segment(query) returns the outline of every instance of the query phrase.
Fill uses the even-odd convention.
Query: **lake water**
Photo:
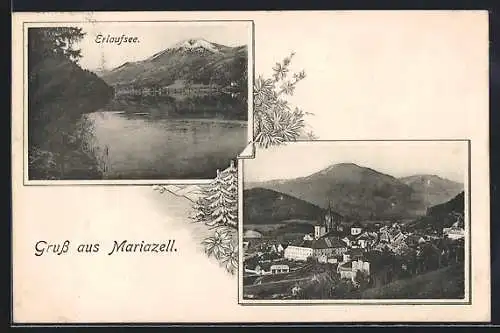
[[[217,169],[224,169],[228,167],[231,159],[235,159],[247,144],[247,122],[239,121],[204,119],[168,119],[164,117],[147,113],[139,113],[133,114],[116,111],[104,111],[93,113],[88,115],[94,127],[94,144],[105,162],[104,179],[211,179],[215,177]]]

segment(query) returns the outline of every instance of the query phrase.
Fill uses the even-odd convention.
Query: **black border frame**
[[[25,33],[28,29],[33,27],[26,27],[26,25],[33,24],[87,24],[92,21],[22,21],[22,28],[23,35],[22,39],[23,51],[22,50],[24,72],[22,81],[23,87],[23,98],[22,102],[23,114],[23,126],[22,130],[23,138],[22,142],[23,148],[23,186],[34,186],[38,187],[49,186],[143,186],[154,185],[159,183],[167,185],[191,185],[206,184],[210,179],[195,178],[173,179],[127,179],[113,180],[99,179],[71,180],[68,182],[56,180],[45,183],[29,183],[30,181],[39,182],[44,180],[29,179],[26,168],[27,158],[29,151],[25,150],[26,142],[26,132],[29,126],[28,120],[29,116],[28,114],[29,110],[25,97],[28,92],[28,87],[26,83],[27,75],[26,69],[27,67],[26,55],[28,42],[25,38]],[[98,20],[99,23],[172,23],[206,22],[208,23],[221,22],[245,22],[250,24],[251,39],[247,45],[251,47],[251,58],[246,62],[251,64],[251,68],[247,68],[248,81],[252,80],[252,86],[255,81],[255,22],[251,19],[244,20],[216,19],[205,19],[203,20],[150,20],[146,21],[138,20],[127,20],[123,21],[113,20]],[[253,110],[250,109],[249,101],[253,96],[253,87],[248,92],[247,101],[246,140],[254,136],[254,117]]]
[[[326,300],[322,302],[313,301],[305,303],[300,301],[283,303],[275,302],[265,302],[270,300],[265,299],[260,302],[245,302],[240,287],[242,276],[242,262],[240,261],[238,267],[238,305],[251,307],[256,306],[281,306],[279,307],[296,306],[304,307],[313,306],[339,306],[348,305],[371,306],[388,305],[392,306],[419,305],[428,305],[437,306],[441,305],[454,306],[472,305],[473,296],[472,287],[472,249],[471,198],[472,194],[471,189],[471,165],[471,139],[465,139],[377,139],[371,140],[355,139],[349,140],[298,140],[294,142],[290,142],[289,145],[296,143],[308,143],[312,145],[316,143],[334,142],[437,142],[459,142],[466,143],[467,151],[467,184],[466,193],[468,213],[468,252],[469,261],[468,265],[469,279],[469,294],[468,301],[460,302],[443,299],[442,303],[435,299],[434,302],[425,302],[425,298],[420,302],[411,302],[415,299],[411,299],[406,302],[402,299],[398,299],[393,302],[389,302],[386,300],[377,301],[377,299],[369,299],[370,303],[361,303],[351,299],[341,300]],[[243,161],[241,170],[239,170],[239,177],[241,174],[241,184],[244,185],[244,160],[248,158],[238,158]],[[239,251],[243,254],[242,244],[239,244]],[[239,227],[243,226],[244,220],[239,221]],[[239,228],[239,234],[244,233],[243,228]],[[238,200],[244,202],[244,196]],[[239,235],[239,240],[241,240],[241,236]],[[359,301],[364,299],[355,299]],[[239,206],[241,209],[244,205]]]
[[[181,5],[175,6],[171,3],[167,4],[163,1],[156,0],[130,1],[121,2],[117,6],[113,0],[84,0],[70,2],[66,0],[49,1],[23,0],[13,0],[7,7],[17,12],[52,11],[132,11],[136,10],[147,11],[160,10],[164,11],[181,10],[187,11],[192,10],[272,10],[279,9],[283,10],[318,9],[328,10],[349,9],[387,9],[391,10],[406,9],[412,10],[416,9],[427,10],[439,9],[454,10],[487,10],[490,14],[490,46],[500,48],[500,19],[491,17],[500,12],[496,1],[456,1],[452,3],[448,1],[421,1],[406,5],[402,3],[396,4],[392,1],[380,1],[375,5],[369,1],[351,2],[351,6],[338,3],[332,6],[321,6],[324,2],[311,1],[305,6],[288,6],[279,5],[274,8],[269,8],[269,2],[263,2],[256,1],[235,6],[207,4],[203,2],[183,1]],[[500,208],[495,205],[498,201],[500,186],[498,170],[500,169],[500,154],[494,152],[500,151],[500,133],[496,132],[500,126],[498,111],[494,112],[500,105],[500,97],[493,96],[493,93],[500,93],[500,85],[494,86],[491,80],[494,75],[490,70],[490,152],[490,209],[491,217],[490,221],[491,287],[491,320],[482,322],[454,323],[445,324],[438,322],[430,322],[426,323],[418,322],[409,323],[387,322],[382,324],[367,322],[336,324],[322,322],[314,323],[278,324],[272,325],[261,323],[244,323],[238,324],[220,323],[180,324],[172,323],[166,326],[174,328],[191,326],[196,328],[229,327],[286,327],[291,331],[298,331],[293,328],[348,327],[377,327],[392,328],[417,326],[418,327],[434,327],[438,326],[458,328],[467,327],[491,327],[500,326],[500,244],[496,243],[500,240],[500,225],[494,222],[500,214]],[[10,199],[9,204],[9,223],[5,224],[6,250],[12,251],[10,235],[12,231],[12,185],[10,157],[9,154],[8,177]],[[89,323],[83,325],[89,327],[121,327],[115,324],[105,324],[97,325]],[[11,95],[7,94],[5,102],[7,108],[11,108]],[[11,82],[11,71],[7,69],[7,91]],[[11,114],[4,123],[10,130]],[[11,24],[5,19],[6,30],[11,32]],[[12,319],[5,310],[7,322],[12,325]],[[11,136],[6,134],[6,140],[11,147]],[[494,59],[490,51],[490,63],[500,60]],[[8,63],[11,56],[10,52],[6,57]],[[129,325],[120,325],[129,328],[136,327]],[[11,304],[6,304],[4,309],[8,309]],[[12,36],[6,38],[12,43]],[[9,255],[6,260],[11,260]]]

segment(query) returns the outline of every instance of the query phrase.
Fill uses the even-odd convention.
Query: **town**
[[[115,97],[124,96],[149,96],[153,97],[170,96],[206,95],[219,94],[228,94],[234,97],[238,94],[237,82],[231,82],[229,86],[225,87],[212,83],[207,84],[197,83],[191,83],[184,80],[176,80],[175,82],[169,85],[165,86],[154,85],[146,86],[120,85],[114,85]]]
[[[366,221],[366,223],[347,221],[335,214],[329,206],[315,224],[311,233],[294,234],[290,237],[282,237],[270,236],[254,230],[245,230],[243,237],[244,263],[243,282],[245,299],[339,299],[384,297],[377,293],[382,287],[395,282],[407,281],[420,276],[424,279],[429,273],[451,268],[463,271],[465,256],[464,245],[465,235],[463,214],[453,214],[454,222],[450,227],[440,229],[424,227],[404,221]]]

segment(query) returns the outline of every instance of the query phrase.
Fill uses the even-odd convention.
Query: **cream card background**
[[[486,12],[362,12],[109,13],[15,14],[13,20],[13,285],[13,313],[15,322],[174,322],[385,321],[489,321],[489,264],[488,75],[488,18]],[[161,195],[149,186],[23,186],[22,102],[23,98],[22,21],[142,20],[175,20],[252,19],[255,25],[255,73],[270,76],[272,66],[292,51],[297,52],[291,66],[296,70],[305,69],[307,78],[300,82],[290,102],[316,115],[307,119],[320,139],[471,139],[472,261],[473,302],[468,306],[404,306],[348,305],[334,306],[242,306],[237,304],[237,279],[206,257],[199,245],[204,229],[189,223],[190,200],[167,193]],[[33,246],[37,240],[83,242],[100,242],[105,249],[114,240],[156,241],[175,237],[179,252],[167,255],[133,255],[107,256],[103,249],[98,255],[34,256]]]

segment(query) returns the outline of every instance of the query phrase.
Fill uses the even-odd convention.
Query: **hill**
[[[381,287],[368,289],[363,292],[361,298],[366,299],[462,299],[464,296],[465,285],[464,284],[464,264],[459,264],[434,271],[408,279],[395,281]]]
[[[428,207],[443,203],[449,200],[464,190],[464,184],[456,182],[434,175],[414,175],[407,177],[400,178],[398,179],[416,191],[421,198],[422,202]]]
[[[284,221],[303,220],[316,220],[320,218],[322,214],[322,208],[310,203],[288,195],[271,190],[262,188],[253,188],[244,191],[243,196],[244,200],[243,205],[243,213],[245,224],[278,224]]]
[[[465,210],[464,211],[465,201],[464,192],[462,192],[452,199],[444,203],[428,208],[426,215],[412,222],[409,226],[415,228],[424,229],[431,228],[440,231],[444,228],[449,227],[456,222],[460,220],[463,228],[463,221]]]
[[[80,51],[67,46],[69,39],[74,41],[83,36],[81,29],[69,27],[29,28],[28,33],[28,101],[28,171],[30,179],[95,179],[101,176],[97,166],[96,158],[83,149],[87,138],[92,135],[93,131],[91,124],[86,121],[84,115],[96,111],[106,105],[113,96],[114,90],[95,74],[87,70],[82,69],[78,64],[78,56]]]
[[[201,39],[189,39],[178,43],[141,61],[127,62],[112,70],[101,73],[103,79],[110,85],[127,85],[142,86],[157,85],[164,86],[173,84],[177,80],[184,80],[194,83],[208,84],[212,83],[225,87],[229,86],[232,82],[236,82],[241,89],[245,90],[247,86],[247,61],[248,57],[247,46],[230,47],[214,43]]]
[[[424,215],[426,208],[413,188],[405,184],[394,177],[374,170],[351,163],[343,163],[333,165],[310,176],[287,180],[270,181],[254,185],[284,193],[324,208],[331,202],[333,209],[341,215],[354,218],[373,219],[402,218],[412,216]]]

